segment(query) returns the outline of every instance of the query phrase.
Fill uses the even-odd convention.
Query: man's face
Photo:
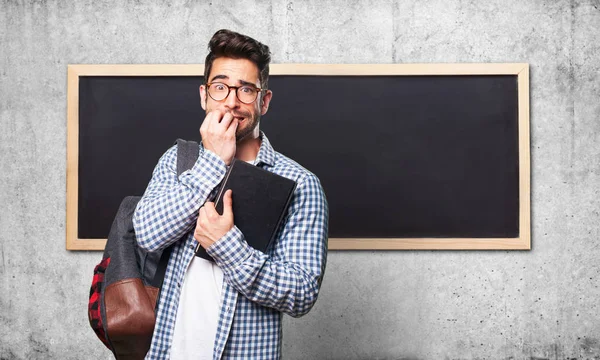
[[[259,125],[260,116],[267,112],[272,94],[270,90],[258,95],[257,99],[252,104],[246,104],[240,101],[236,95],[236,91],[232,89],[224,100],[216,101],[208,95],[206,85],[201,85],[200,89],[201,103],[202,107],[207,113],[214,110],[220,110],[225,113],[229,112],[239,121],[236,135],[237,143],[250,135],[254,138],[258,137],[259,133],[258,123]],[[214,59],[210,73],[206,82],[211,83],[219,82],[231,86],[241,86],[248,85],[260,88],[261,86],[258,67],[252,61],[245,59],[236,59],[222,57]]]

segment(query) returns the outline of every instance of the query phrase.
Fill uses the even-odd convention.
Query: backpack
[[[128,196],[122,201],[112,224],[101,262],[95,267],[88,304],[88,315],[91,327],[106,347],[112,351],[116,359],[143,359],[150,347],[155,323],[155,311],[172,246],[158,252],[149,252],[140,248],[137,243],[132,221],[135,208],[141,197],[137,196]],[[178,177],[184,171],[192,168],[198,158],[199,146],[197,142],[178,139],[177,168]]]

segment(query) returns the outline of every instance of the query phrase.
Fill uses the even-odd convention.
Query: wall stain
[[[581,351],[582,349],[585,354],[594,354],[599,355],[595,358],[600,358],[600,340],[588,337],[584,337],[579,341],[581,341],[580,345]]]
[[[49,354],[50,352],[48,345],[34,338],[34,334],[33,333],[29,335],[28,340],[30,347],[30,353],[36,354],[37,359],[37,355],[44,354]]]
[[[10,349],[8,353],[9,354],[0,354],[0,360],[11,360],[18,359],[18,358]]]
[[[2,261],[1,265],[2,265],[0,269],[0,273],[4,273],[6,266],[5,262],[5,258],[3,244],[0,244],[0,250]]]

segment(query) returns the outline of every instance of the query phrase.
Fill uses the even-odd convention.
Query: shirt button
[[[178,282],[177,285],[179,287],[181,287],[181,282]]]
[[[194,246],[193,245],[189,245],[190,250],[191,249],[194,249]]]

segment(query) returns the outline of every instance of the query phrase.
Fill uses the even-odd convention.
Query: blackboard
[[[529,249],[529,176],[528,85],[527,66],[522,64],[449,65],[423,65],[411,69],[409,65],[365,66],[331,65],[327,66],[289,65],[279,70],[273,64],[270,86],[274,94],[269,111],[261,120],[261,127],[276,150],[294,159],[320,178],[330,205],[329,245],[335,249]],[[101,249],[121,199],[128,195],[142,195],[158,159],[177,138],[199,140],[198,130],[204,116],[199,102],[198,87],[203,81],[199,67],[176,71],[177,66],[143,66],[70,66],[69,91],[69,164],[67,249]]]

